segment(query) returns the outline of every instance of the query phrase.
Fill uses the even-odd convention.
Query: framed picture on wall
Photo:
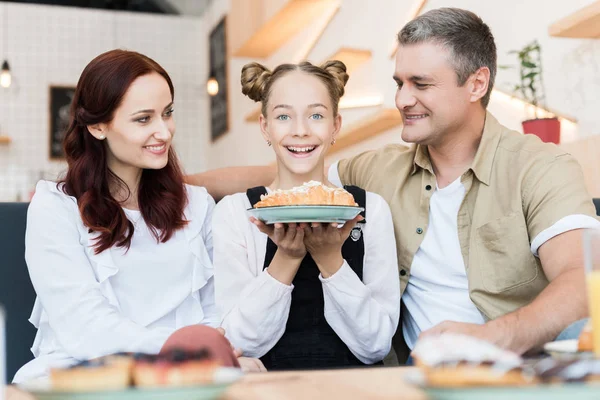
[[[218,84],[218,90],[216,94],[210,96],[210,110],[211,136],[212,142],[226,133],[229,129],[229,119],[227,59],[226,21],[226,17],[223,18],[210,33],[209,42],[209,48],[210,52],[209,61],[209,78],[215,78]]]
[[[70,120],[70,107],[75,91],[75,87],[67,86],[50,86],[49,93],[49,158],[53,160],[59,160],[64,159],[63,144],[63,139]]]

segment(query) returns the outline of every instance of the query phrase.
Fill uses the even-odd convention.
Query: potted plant
[[[534,106],[533,118],[522,122],[523,132],[537,135],[545,142],[550,142],[558,144],[560,141],[560,122],[557,117],[545,118],[539,118],[538,106],[545,107],[545,93],[542,76],[541,48],[536,39],[519,50],[510,51],[509,54],[515,54],[519,61],[519,69],[520,83],[515,85],[513,89],[515,92],[520,94],[523,99]]]

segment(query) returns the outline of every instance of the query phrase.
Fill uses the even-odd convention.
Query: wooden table
[[[390,399],[417,400],[427,400],[425,394],[416,388],[405,383],[402,377],[410,368],[406,367],[388,367],[384,368],[368,368],[320,371],[284,372],[275,372],[248,374],[242,380],[231,386],[221,400],[255,400],[336,399],[351,400],[355,399],[384,400]],[[11,386],[8,390],[6,400],[36,400],[29,394],[21,391]]]
[[[427,399],[426,395],[416,388],[405,383],[402,377],[410,367],[387,367],[385,368],[367,368],[340,370],[289,372],[273,372],[247,375],[242,380],[231,386],[222,400],[259,400],[332,399],[342,399],[346,400],[355,399],[384,400],[384,399],[423,400]]]

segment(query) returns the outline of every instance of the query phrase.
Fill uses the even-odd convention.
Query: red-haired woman
[[[15,382],[46,375],[49,367],[70,365],[78,361],[122,351],[131,352],[158,353],[169,336],[179,328],[199,324],[216,327],[218,323],[214,300],[211,219],[214,201],[204,188],[185,185],[172,142],[175,131],[172,81],[164,69],[146,56],[131,51],[113,50],[98,56],[87,65],[78,82],[71,108],[71,120],[63,143],[69,170],[61,182],[39,181],[29,208],[26,235],[26,260],[37,297],[30,320],[38,330],[32,349],[35,359],[22,367],[15,377]]]

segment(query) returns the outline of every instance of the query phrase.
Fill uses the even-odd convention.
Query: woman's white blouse
[[[262,357],[275,345],[284,333],[290,309],[293,285],[286,285],[276,280],[263,268],[266,250],[267,236],[250,223],[246,210],[251,207],[245,192],[223,198],[216,207],[213,221],[215,280],[215,292],[217,307],[228,338],[234,346],[243,350],[245,356]],[[324,297],[324,314],[328,323],[356,357],[363,362],[369,364],[382,360],[390,350],[392,337],[398,325],[400,310],[400,287],[396,253],[396,245],[390,210],[384,199],[376,194],[367,192],[366,224],[363,228],[365,251],[362,282],[346,262],[338,272],[326,279],[319,275],[322,284]]]
[[[39,181],[28,211],[26,237],[26,259],[31,279],[37,295],[30,321],[38,330],[32,349],[35,358],[19,370],[13,381],[18,382],[47,375],[49,366],[66,366],[81,360],[122,351],[157,353],[171,333],[184,326],[202,324],[216,327],[218,322],[214,297],[211,218],[215,203],[204,188],[187,186],[188,204],[184,212],[189,224],[165,243],[158,243],[149,231],[139,211],[124,210],[135,228],[129,252],[115,246],[96,255],[93,246],[96,233],[89,233],[81,219],[76,200],[57,189],[55,182]]]

